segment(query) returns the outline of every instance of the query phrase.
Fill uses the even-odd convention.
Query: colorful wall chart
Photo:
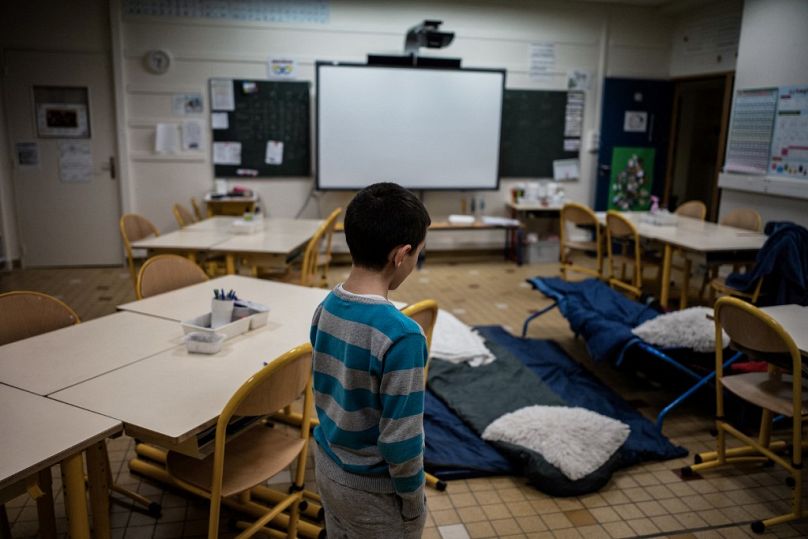
[[[780,176],[799,178],[808,180],[808,87],[780,87],[778,94],[778,103],[770,154],[769,174]]]

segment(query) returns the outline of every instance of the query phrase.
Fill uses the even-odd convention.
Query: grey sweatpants
[[[418,518],[411,520],[404,520],[401,514],[401,501],[395,493],[385,494],[368,492],[354,489],[337,483],[318,470],[316,480],[325,514],[326,530],[328,539],[417,539],[421,537],[426,519],[426,509]]]

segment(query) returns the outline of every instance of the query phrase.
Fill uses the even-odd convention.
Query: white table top
[[[213,216],[187,226],[182,229],[187,232],[212,231],[229,232],[232,223],[240,217],[226,216]]]
[[[660,241],[689,250],[701,252],[744,251],[752,251],[760,249],[765,242],[767,238],[764,234],[676,215],[676,224],[667,226],[648,224],[640,221],[640,216],[648,212],[623,212],[622,215],[626,216],[636,227],[639,234],[643,237]],[[597,217],[604,225],[606,212],[597,212]]]
[[[264,231],[252,234],[232,235],[229,239],[216,245],[213,250],[219,252],[258,253],[288,254],[309,241],[322,223],[322,220],[272,218],[274,219],[264,219]]]
[[[761,308],[768,314],[778,322],[791,336],[797,346],[803,354],[808,354],[808,307],[801,306],[793,304]]]
[[[178,321],[188,320],[210,311],[211,301],[214,289],[234,290],[240,298],[264,304],[270,308],[270,322],[276,316],[282,316],[282,312],[298,302],[317,305],[327,294],[327,290],[303,287],[284,283],[236,275],[227,275],[169,292],[126,304],[119,305],[117,309]],[[313,306],[309,317],[313,312]]]
[[[0,347],[0,382],[41,395],[47,395],[61,389],[124,366],[181,344],[183,332],[178,324],[165,320],[142,316],[132,313],[118,313],[5,345]]]
[[[163,316],[185,317],[189,314],[200,314],[209,303],[213,286],[235,288],[240,295],[267,304],[270,308],[267,325],[227,341],[219,353],[208,356],[188,353],[182,345],[51,395],[55,399],[122,420],[130,433],[149,433],[167,442],[180,442],[212,425],[226,402],[244,381],[263,366],[263,362],[270,361],[295,346],[308,342],[312,314],[329,291],[239,277],[231,277],[230,284],[223,284],[227,278],[207,282],[208,288],[190,287],[164,294],[164,302],[152,302],[150,310],[162,311]],[[248,292],[241,279],[257,281],[255,291],[264,286],[263,294]]]
[[[121,430],[122,426],[119,421],[5,385],[0,384],[0,449],[0,490],[60,461],[69,456]]]
[[[232,234],[219,230],[206,230],[190,231],[182,229],[154,237],[145,238],[132,243],[132,247],[138,249],[169,249],[203,251],[208,250],[215,245],[223,242],[230,238]]]

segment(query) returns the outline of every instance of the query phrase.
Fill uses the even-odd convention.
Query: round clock
[[[165,74],[169,69],[172,61],[171,56],[166,50],[151,50],[146,53],[143,59],[145,68],[150,72],[154,74]]]

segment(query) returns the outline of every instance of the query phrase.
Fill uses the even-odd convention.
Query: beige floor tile
[[[449,495],[450,500],[455,508],[474,506],[479,505],[473,494],[469,492],[457,493],[451,492]]]
[[[507,504],[499,503],[498,504],[482,505],[481,508],[486,517],[490,520],[501,519],[506,518],[512,516],[506,505]]]
[[[526,500],[526,498],[522,491],[517,488],[507,488],[505,489],[501,489],[497,491],[502,501],[508,503],[513,502],[517,502]]]
[[[547,530],[547,526],[543,521],[537,514],[532,516],[526,516],[516,517],[516,520],[522,530],[527,533],[531,532],[535,532]]]
[[[509,510],[512,515],[516,517],[523,516],[532,516],[536,514],[535,509],[529,501],[520,501],[518,502],[508,503],[507,505]]]
[[[661,532],[672,532],[683,529],[681,523],[675,519],[672,515],[663,515],[661,516],[651,517],[651,521],[659,528]]]
[[[462,524],[456,524],[454,525],[442,526],[436,529],[441,539],[469,539],[469,535],[464,525]]]
[[[480,507],[476,505],[472,507],[465,507],[456,509],[457,512],[462,522],[467,524],[472,523],[488,520],[484,513],[480,509]]]
[[[646,518],[637,519],[627,520],[626,523],[639,535],[647,535],[657,533],[660,531],[656,526],[650,519]]]
[[[514,518],[507,518],[505,519],[495,519],[489,521],[494,529],[500,536],[504,536],[523,533],[523,531]]]
[[[587,539],[606,539],[610,538],[609,533],[600,525],[591,525],[578,528],[576,529],[581,535]]]
[[[566,528],[568,529],[554,530],[553,535],[555,539],[579,539],[584,537],[579,530],[575,528]]]
[[[618,505],[612,507],[623,520],[627,520],[641,518],[645,516],[635,504],[627,504],[623,505]]]
[[[632,537],[636,536],[636,532],[624,522],[614,522],[602,524],[603,527],[612,538],[618,539]]]
[[[636,505],[645,516],[650,517],[663,515],[669,513],[659,502],[651,500],[653,501],[639,502]]]
[[[435,494],[430,493],[428,497],[428,506],[430,511],[435,511],[449,509],[453,508],[452,501],[447,493]]]
[[[550,530],[554,530],[566,528],[574,526],[569,520],[564,513],[556,513],[544,514],[540,516]]]
[[[595,519],[600,523],[614,522],[622,520],[622,518],[613,508],[609,507],[602,507],[600,508],[595,508],[590,510],[590,512]]]
[[[559,506],[554,499],[548,498],[542,498],[544,499],[532,500],[530,502],[537,514],[542,515],[548,513],[553,513],[558,512],[561,510]]]
[[[597,524],[596,520],[589,510],[583,509],[578,509],[580,510],[564,511],[563,513],[575,527],[579,527]]]
[[[477,491],[472,486],[472,492],[479,505],[485,505],[501,503],[503,501],[496,490]]]
[[[496,537],[497,535],[491,524],[487,521],[482,522],[468,523],[465,526],[469,534],[470,538],[475,539],[479,538]]]
[[[430,515],[436,526],[441,526],[461,523],[460,517],[455,509],[433,510],[430,507]]]

